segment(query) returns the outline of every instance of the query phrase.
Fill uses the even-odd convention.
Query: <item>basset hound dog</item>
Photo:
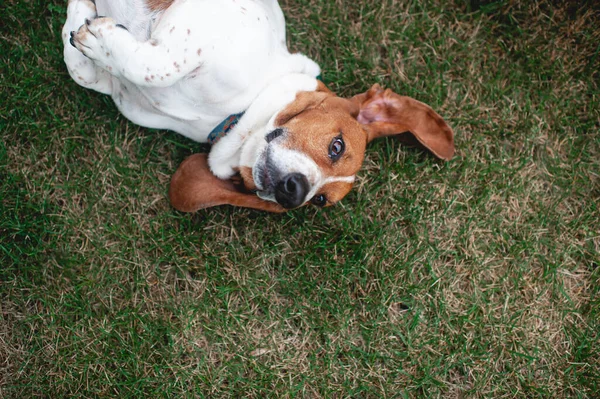
[[[350,98],[338,97],[319,80],[320,68],[314,61],[299,53],[291,54],[287,47],[284,15],[276,0],[69,0],[66,23],[63,28],[64,59],[71,77],[80,85],[111,96],[121,113],[134,123],[150,128],[171,130],[199,142],[210,142],[212,146],[209,154],[195,154],[184,160],[172,178],[169,193],[171,203],[177,210],[188,211],[224,204],[281,212],[310,203],[321,207],[335,204],[349,192],[362,163],[367,144],[376,138],[409,132],[434,155],[442,159],[450,159],[454,153],[453,131],[443,119],[426,104],[375,85],[365,92]]]

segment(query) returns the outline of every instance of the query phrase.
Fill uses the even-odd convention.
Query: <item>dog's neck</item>
[[[234,128],[245,113],[245,111],[237,114],[230,115],[226,118],[210,132],[207,138],[207,142],[211,145],[215,144],[222,138],[226,135]]]
[[[210,153],[208,163],[211,170],[216,176],[222,179],[229,179],[243,166],[252,168],[256,159],[266,144],[264,136],[275,128],[274,124],[277,114],[296,98],[297,93],[305,91],[316,91],[319,80],[306,74],[292,73],[283,76],[274,80],[257,96],[248,109],[228,134],[215,143]]]

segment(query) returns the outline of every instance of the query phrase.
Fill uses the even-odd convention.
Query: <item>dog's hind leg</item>
[[[62,30],[62,37],[64,49],[64,60],[70,75],[76,83],[84,87],[98,91],[105,94],[112,94],[112,79],[109,73],[95,65],[94,61],[84,55],[72,45],[72,37],[71,32],[78,29],[88,19],[96,18],[97,15],[95,3],[91,0],[70,0],[67,9],[67,19]]]

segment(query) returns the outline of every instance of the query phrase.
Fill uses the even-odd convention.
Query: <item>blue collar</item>
[[[213,145],[219,141],[223,137],[234,127],[235,127],[245,112],[242,112],[237,114],[233,114],[229,116],[213,129],[209,134],[207,138],[207,142],[211,145]]]
[[[207,142],[211,145],[213,145],[226,135],[228,132],[234,128],[245,113],[244,111],[237,114],[233,114],[229,116],[213,129],[209,134],[207,138]],[[321,75],[319,75],[316,77],[319,81],[323,81]]]

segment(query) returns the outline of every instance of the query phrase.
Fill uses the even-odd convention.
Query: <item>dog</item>
[[[212,144],[209,155],[195,154],[184,160],[170,181],[169,198],[175,209],[188,212],[212,206],[228,204],[280,213],[310,203],[320,207],[330,206],[340,201],[350,190],[363,161],[366,145],[376,138],[410,132],[427,150],[445,161],[454,155],[454,133],[447,123],[431,107],[412,98],[401,96],[376,84],[367,91],[349,98],[337,97],[319,78],[320,66],[301,53],[291,54],[287,47],[284,15],[276,0],[69,0],[66,20],[62,32],[64,59],[70,75],[79,85],[111,96],[121,113],[134,123],[150,128],[172,130],[193,140]]]

